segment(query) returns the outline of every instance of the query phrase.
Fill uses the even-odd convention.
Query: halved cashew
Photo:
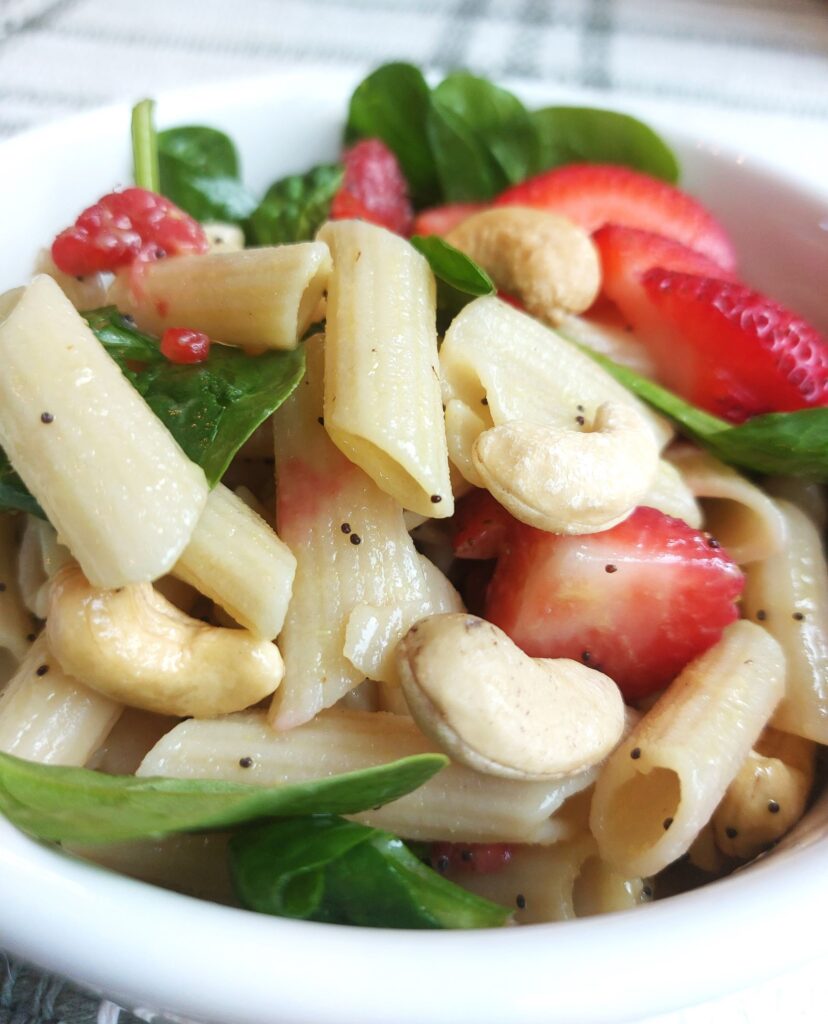
[[[464,613],[452,613],[427,617],[412,627],[396,648],[397,667],[402,688],[412,714],[421,729],[455,760],[483,773],[520,780],[547,780],[575,774],[601,761],[620,740],[624,727],[624,704],[617,686],[607,676],[569,659],[532,659],[521,651],[502,630],[487,621]]]
[[[473,463],[488,490],[516,519],[542,530],[563,534],[586,534],[605,530],[624,520],[645,496],[655,480],[659,462],[658,447],[648,424],[636,410],[617,402],[606,402],[598,408],[592,429],[570,429],[523,421],[511,421],[479,434],[472,448]]]
[[[601,278],[600,263],[595,246],[585,231],[565,218],[545,211],[517,206],[506,206],[485,210],[468,218],[446,235],[446,241],[467,254],[488,272],[499,288],[520,299],[530,314],[555,325],[568,314],[581,312],[591,306],[599,291]]]
[[[54,579],[46,628],[49,647],[64,671],[95,689],[131,706],[167,715],[209,717],[245,709],[275,691],[285,671],[276,645],[256,638],[244,630],[218,628],[188,617],[147,584],[137,584],[110,591],[93,587],[75,564],[63,568]]]

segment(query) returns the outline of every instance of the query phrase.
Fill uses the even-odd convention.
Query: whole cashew
[[[621,739],[625,724],[623,700],[616,685],[606,676],[575,661],[564,659],[532,659],[521,651],[501,629],[486,621],[463,612],[429,616],[412,627],[396,648],[398,674],[407,703],[420,728],[455,760],[483,773],[521,780],[547,780],[575,774],[601,761]]]
[[[218,628],[188,617],[147,584],[137,584],[110,591],[93,588],[75,564],[63,568],[53,581],[46,630],[49,647],[64,671],[95,689],[126,704],[162,714],[181,716],[210,717],[244,709],[276,690],[285,671],[276,645],[253,637],[247,630]]]
[[[566,314],[582,312],[594,302],[600,288],[601,272],[597,252],[588,234],[566,218],[541,210],[517,206],[506,206],[482,211],[466,219],[446,235],[446,241],[470,256],[488,272],[498,287],[519,298],[530,314],[555,326]]]
[[[638,505],[655,480],[659,461],[658,446],[648,425],[635,409],[613,401],[599,406],[592,429],[568,429],[521,421],[508,422],[479,434],[472,449],[473,462],[487,489],[515,518],[539,529],[562,534],[586,534],[605,530],[624,520]]]

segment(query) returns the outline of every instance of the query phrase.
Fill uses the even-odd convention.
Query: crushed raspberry
[[[173,363],[182,364],[193,364],[203,362],[208,358],[211,344],[209,336],[201,332],[185,328],[169,328],[164,331],[161,341],[160,348],[161,353]]]
[[[349,149],[342,155],[345,170],[343,183],[332,200],[331,219],[362,219],[381,226],[400,234],[409,234],[413,221],[413,212],[408,196],[408,186],[394,154],[379,139],[364,139]]]
[[[167,255],[207,252],[207,237],[198,223],[167,199],[150,191],[136,187],[108,194],[82,212],[73,225],[59,234],[52,244],[52,256],[57,267],[65,273],[78,276],[104,271],[113,271],[131,264],[140,256],[142,260],[157,259]]]
[[[504,868],[512,858],[512,848],[509,844],[499,843],[488,844],[436,842],[432,844],[430,858],[432,866],[442,874],[450,870],[458,870],[481,874],[489,874]]]

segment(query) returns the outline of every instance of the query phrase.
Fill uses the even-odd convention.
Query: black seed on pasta
[[[49,664],[41,664],[36,670],[36,676],[42,677],[46,675],[49,671]]]
[[[341,524],[340,530],[344,534],[350,534],[352,529],[349,523],[345,522]]]
[[[350,537],[350,541],[353,545],[357,545],[361,544],[361,537],[355,533],[351,533]]]
[[[239,759],[239,767],[246,769],[252,767],[254,762],[252,757],[248,756],[245,756]]]
[[[731,839],[735,839],[738,835],[738,829],[731,827],[727,827],[725,830],[726,836]]]
[[[641,747],[636,747],[631,750],[630,755],[633,760],[641,758]]]
[[[671,826],[674,820],[671,816],[663,820],[663,826],[664,830],[668,830]]]
[[[525,896],[521,893],[516,895],[516,905],[518,909],[525,909],[526,905],[526,900]]]
[[[780,804],[775,800],[770,800],[768,804],[768,811],[773,814],[779,813],[780,809]]]
[[[765,621],[767,617],[767,612],[763,609],[759,609],[756,614],[757,621]]]

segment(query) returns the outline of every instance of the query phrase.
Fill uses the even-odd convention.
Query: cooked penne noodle
[[[695,867],[709,874],[716,875],[723,873],[732,862],[722,853],[716,842],[712,819],[701,828],[687,852],[687,860]]]
[[[17,562],[17,518],[10,515],[0,515],[0,608],[0,650],[8,651],[17,664],[23,659],[30,646],[34,625],[23,599],[18,581]]]
[[[159,740],[177,724],[179,719],[173,717],[163,716],[131,707],[125,707],[123,712],[101,745],[95,752],[87,763],[87,767],[110,774],[121,775],[134,774],[145,756]]]
[[[52,279],[41,274],[28,287],[0,296],[0,356],[4,369],[0,377],[0,442],[14,466],[90,580],[100,587],[112,587],[155,579],[168,571],[186,546],[207,498],[208,487],[202,469],[190,462],[160,421],[141,398]]]
[[[674,465],[665,458],[660,458],[656,477],[649,491],[641,501],[640,505],[654,508],[668,515],[681,519],[694,529],[700,529],[703,522],[703,515],[693,492]]]
[[[719,803],[782,696],[785,682],[785,658],[780,646],[769,633],[753,623],[742,621],[729,625],[716,645],[689,664],[628,736],[610,756],[597,782],[591,810],[591,826],[603,858],[625,874],[645,876],[657,873],[686,852]]]
[[[48,649],[45,638],[41,636],[32,646],[15,675],[0,694],[0,750],[30,760],[53,764],[82,766],[99,747],[121,714],[122,705],[90,689],[64,673]]]
[[[57,268],[48,249],[44,249],[39,252],[35,262],[34,273],[47,275],[55,281],[72,304],[79,311],[91,310],[105,305],[107,288],[104,275],[99,273],[85,276],[79,278],[63,272]]]
[[[378,688],[380,684],[370,679],[365,679],[361,684],[346,693],[335,706],[337,709],[347,711],[374,712],[380,710]]]
[[[745,616],[758,621],[775,637],[785,651],[787,667],[785,696],[774,716],[773,725],[780,730],[822,743],[828,743],[828,572],[821,537],[808,516],[793,504],[780,500],[776,504],[785,524],[787,541],[784,550],[764,561],[751,564],[747,571],[743,604]]]
[[[360,468],[349,462],[333,444],[319,421],[322,404],[323,338],[315,337],[307,343],[308,372],[305,380],[274,416],[278,496],[277,523],[279,534],[298,559],[292,598],[279,644],[285,660],[285,680],[271,707],[271,723],[278,729],[290,729],[312,718],[321,708],[330,707],[367,675],[344,656],[348,618],[361,605],[384,608],[425,601],[427,590],[422,565],[404,523],[402,510],[395,500],[382,492]]]
[[[802,817],[813,785],[815,765],[815,744],[811,741],[768,728],[743,764],[713,816],[712,825],[717,846],[727,856],[748,861],[780,838]]]
[[[256,351],[268,349],[293,349],[311,324],[315,309],[327,285],[331,262],[328,248],[320,242],[303,242],[292,245],[169,258],[146,265],[138,282],[128,273],[118,274],[107,297],[121,312],[131,315],[141,329],[160,336],[167,327],[186,326],[206,333],[214,340]]]
[[[469,303],[453,321],[441,347],[440,358],[450,459],[471,483],[480,486],[479,476],[469,472],[472,445],[477,436],[474,421],[479,418],[483,429],[485,412],[495,426],[518,420],[563,427],[574,426],[579,415],[591,424],[600,405],[610,400],[634,407],[651,426],[661,447],[673,436],[668,423],[645,406],[584,353],[553,330],[498,299],[486,296]]]
[[[508,862],[502,867],[487,873],[476,873],[472,867],[461,865],[444,873],[450,880],[486,899],[515,908],[515,920],[519,925],[562,921],[629,909],[647,901],[644,881],[639,878],[627,878],[601,860],[594,838],[586,833],[550,846],[518,845],[511,848]]]
[[[39,619],[45,619],[48,611],[50,581],[57,571],[73,559],[67,548],[59,543],[56,532],[48,522],[32,515],[26,515],[18,556],[18,580],[23,601],[27,609]]]
[[[342,452],[405,508],[431,517],[446,518],[453,510],[438,369],[434,279],[427,261],[404,238],[364,221],[338,221],[325,224],[317,236],[330,246],[334,264],[327,299],[324,406],[325,429]]]
[[[695,496],[701,501],[704,517],[704,526],[726,550],[736,562],[743,565],[767,558],[781,550],[784,544],[784,523],[778,509],[765,493],[733,469],[697,447],[682,444],[672,447],[667,455]]]
[[[190,720],[182,723],[160,740],[144,760],[137,774],[192,778],[226,779],[266,785],[304,781],[364,768],[435,749],[408,717],[386,713],[335,710],[323,713],[307,724],[283,733],[273,732],[262,713],[247,713],[218,720]],[[388,805],[353,816],[358,820],[409,838],[458,841],[550,843],[570,834],[569,822],[558,823],[555,814],[567,798],[589,786],[597,776],[594,768],[560,782],[518,782],[480,774],[453,763],[416,791]]]
[[[173,574],[221,606],[237,623],[260,637],[273,640],[283,628],[296,569],[296,558],[267,523],[239,497],[220,483],[211,492],[188,545],[172,570]]]
[[[236,224],[217,221],[201,222],[207,239],[210,253],[235,252],[243,250],[245,246],[244,231]]]
[[[825,486],[799,477],[776,477],[767,479],[763,483],[765,490],[775,498],[786,500],[796,505],[809,516],[819,530],[824,532],[828,523],[828,503]]]

